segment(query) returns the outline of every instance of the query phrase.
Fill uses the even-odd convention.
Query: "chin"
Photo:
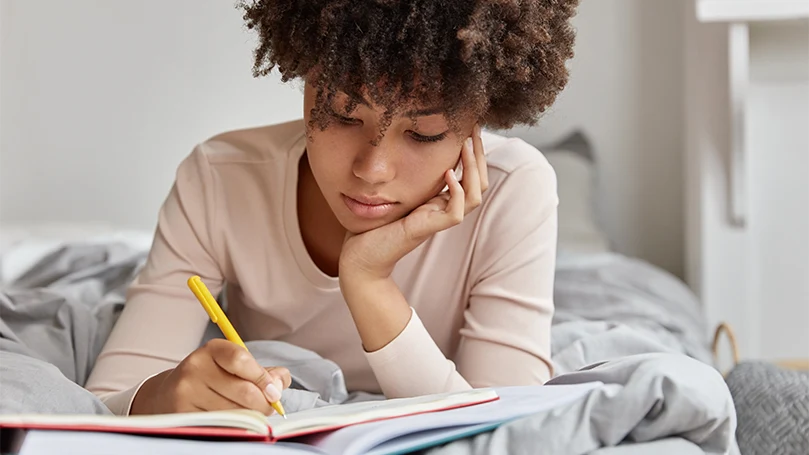
[[[350,214],[346,216],[340,217],[339,221],[344,228],[349,232],[356,235],[375,229],[390,223],[390,221],[383,219],[375,219],[371,220],[358,218]]]

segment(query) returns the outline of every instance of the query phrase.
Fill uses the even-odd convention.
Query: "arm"
[[[556,175],[548,163],[523,168],[514,172],[503,185],[500,196],[488,209],[492,211],[481,228],[481,240],[476,247],[475,257],[479,259],[474,263],[472,272],[476,279],[471,291],[469,306],[465,314],[465,324],[461,331],[461,342],[455,358],[460,372],[474,387],[544,384],[553,374],[551,359],[551,326],[554,309],[553,297],[558,229],[557,208]]]
[[[553,291],[557,230],[557,203],[555,174],[547,162],[528,165],[514,171],[496,187],[482,208],[479,238],[470,272],[474,279],[459,348],[453,362],[443,355],[405,300],[397,286],[389,279],[341,280],[341,286],[366,350],[368,359],[385,394],[390,397],[411,396],[489,386],[508,385],[543,384],[552,374],[550,359],[550,330],[553,311]]]
[[[186,286],[186,280],[192,275],[199,274],[215,295],[221,290],[223,279],[216,262],[213,247],[213,222],[215,218],[209,164],[199,147],[179,166],[174,184],[159,213],[156,231],[146,264],[128,291],[126,304],[95,364],[85,388],[98,396],[115,414],[126,415],[138,389],[146,379],[173,367],[198,347],[208,322],[207,315]]]

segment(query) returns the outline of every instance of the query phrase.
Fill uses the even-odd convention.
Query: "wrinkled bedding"
[[[652,452],[663,454],[711,453],[738,453],[735,441],[736,417],[730,393],[720,375],[710,364],[709,343],[696,300],[678,280],[645,263],[614,254],[567,254],[561,251],[557,267],[556,308],[552,338],[555,384],[600,381],[606,385],[566,408],[537,414],[503,425],[498,429],[425,451],[433,455],[546,453],[590,453],[623,455]],[[93,395],[81,388],[123,304],[125,289],[145,260],[146,250],[118,242],[97,243],[65,243],[44,247],[21,244],[0,253],[0,413],[29,412],[109,412]],[[250,348],[263,364],[289,365],[293,378],[293,388],[284,392],[285,406],[289,412],[315,406],[382,397],[347,392],[338,366],[308,351],[278,342],[252,342]],[[215,325],[207,336],[216,336]]]

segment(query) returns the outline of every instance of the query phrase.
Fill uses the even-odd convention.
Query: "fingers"
[[[458,224],[462,221],[465,214],[466,201],[464,195],[465,195],[465,191],[453,170],[448,170],[445,177],[447,182],[449,193],[449,200],[444,211],[447,216],[447,221],[449,225],[447,227]]]
[[[462,181],[463,188],[465,192],[465,213],[467,214],[479,206],[482,200],[482,193],[486,191],[489,185],[488,172],[485,156],[484,148],[482,142],[480,125],[476,123],[471,136],[471,140],[464,143],[462,150],[462,160],[464,171],[464,175]]]
[[[479,124],[476,124],[473,130],[472,138],[474,154],[478,168],[481,192],[485,192],[488,188],[489,184],[488,173],[488,169],[486,163],[485,154],[481,136],[481,128]]]
[[[277,398],[274,394],[271,400],[274,401],[280,400],[281,396],[281,391],[287,388],[291,385],[291,376],[289,370],[283,367],[266,367],[265,370],[270,384],[278,390]]]
[[[247,408],[261,411],[268,416],[268,412],[263,410],[254,408],[232,400],[213,388],[208,387],[200,392],[200,396],[197,397],[198,401],[200,404],[199,408],[204,411],[228,410],[233,409],[242,409]],[[272,409],[268,404],[267,409]],[[259,397],[263,398],[259,393]]]
[[[207,346],[215,363],[223,370],[229,374],[248,382],[254,388],[264,395],[265,399],[274,402],[279,400],[284,386],[283,377],[278,376],[281,380],[279,384],[274,382],[275,376],[271,377],[269,373],[255,360],[249,352],[235,344],[225,340],[212,340]]]
[[[421,206],[416,209],[403,219],[401,225],[405,238],[418,242],[430,235],[458,224],[462,222],[464,216],[479,206],[482,201],[482,193],[487,190],[489,185],[488,172],[481,135],[480,125],[475,125],[470,139],[463,143],[461,153],[461,160],[464,171],[462,180],[460,183],[452,169],[445,171],[444,178],[449,192],[442,192]]]
[[[216,364],[215,371],[210,373],[206,379],[206,383],[211,390],[222,398],[221,399],[211,398],[212,401],[220,406],[227,406],[226,401],[234,404],[239,407],[259,411],[269,416],[273,411],[266,393],[253,382],[232,374]],[[217,409],[231,409],[226,407],[222,408]],[[206,406],[212,404],[206,402]]]
[[[464,171],[462,182],[465,198],[465,209],[464,213],[468,213],[479,205],[482,199],[480,181],[480,173],[477,169],[478,165],[473,147],[468,144],[469,141],[465,141],[462,148],[462,160]]]

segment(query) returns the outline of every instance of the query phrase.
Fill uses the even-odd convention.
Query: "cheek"
[[[443,175],[446,170],[451,169],[456,169],[460,162],[461,152],[461,147],[459,144],[456,148],[453,144],[444,148],[430,157],[429,164],[430,174],[441,180],[443,183]]]
[[[350,164],[344,163],[346,158],[350,158],[348,152],[345,148],[340,146],[341,142],[332,137],[330,134],[325,134],[327,131],[314,133],[311,139],[307,140],[307,154],[311,170],[317,181],[320,186],[329,185],[333,182],[338,179],[340,173],[345,171],[345,167]]]
[[[436,150],[429,154],[417,155],[409,162],[407,167],[410,171],[407,177],[408,186],[414,189],[418,189],[419,195],[419,199],[428,199],[432,197],[446,185],[444,178],[444,173],[449,169],[455,169],[460,159],[460,145],[456,150],[451,146],[440,150]]]

